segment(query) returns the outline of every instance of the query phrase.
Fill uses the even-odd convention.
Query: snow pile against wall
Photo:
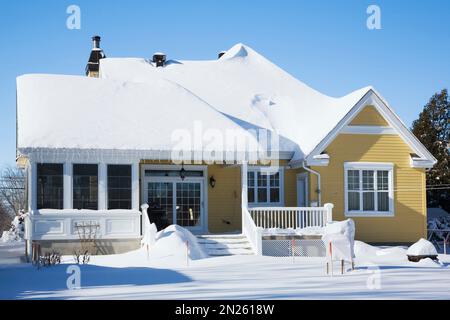
[[[205,258],[209,256],[203,251],[202,247],[198,244],[197,239],[190,231],[177,225],[171,225],[157,234],[155,244],[150,250],[150,257],[165,257],[172,256],[180,259],[181,260],[186,259],[186,245],[188,244],[189,259],[196,260]]]
[[[407,253],[407,255],[412,256],[437,256],[438,254],[436,249],[432,243],[422,238],[417,242],[408,248]]]

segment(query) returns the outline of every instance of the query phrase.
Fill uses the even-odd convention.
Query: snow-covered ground
[[[12,250],[19,255],[24,251],[19,245],[3,245],[0,249],[0,299],[450,299],[450,256],[439,255],[441,265],[430,260],[417,263],[408,262],[405,256],[406,248],[376,248],[357,241],[355,245],[356,263],[356,270],[343,275],[339,275],[340,267],[336,262],[334,277],[325,275],[325,258],[285,258],[245,256],[218,257],[186,261],[185,255],[181,254],[176,255],[160,250],[156,257],[143,249],[119,255],[101,256],[92,257],[90,265],[81,265],[81,289],[68,290],[67,285],[67,268],[72,262],[72,257],[64,257],[62,265],[39,269],[24,263],[10,264]]]

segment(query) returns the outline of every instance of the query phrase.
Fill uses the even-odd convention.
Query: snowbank
[[[181,259],[186,259],[186,252],[187,248],[186,246],[188,243],[188,250],[189,258],[193,260],[202,259],[209,256],[203,251],[202,247],[198,244],[197,239],[190,231],[177,225],[171,225],[157,234],[154,246],[150,248],[150,254],[151,258],[172,256]]]
[[[406,249],[399,247],[392,247],[382,248],[370,245],[366,243],[359,241],[355,241],[354,250],[356,258],[358,262],[363,264],[368,263],[373,264],[371,263],[382,265],[386,264],[389,265],[401,264],[401,265],[409,263],[406,253]]]
[[[437,256],[438,254],[436,249],[432,243],[422,238],[417,242],[408,248],[407,253],[407,255],[412,256]]]

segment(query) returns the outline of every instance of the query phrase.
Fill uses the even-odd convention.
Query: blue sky
[[[83,74],[91,46],[90,37],[94,34],[102,35],[102,46],[108,57],[128,56],[149,57],[156,51],[163,51],[172,59],[214,59],[218,52],[240,42],[248,45],[302,81],[322,92],[332,96],[341,96],[361,87],[372,85],[384,96],[406,124],[410,126],[432,94],[450,85],[450,0],[420,1],[389,0],[385,1],[373,0],[292,1],[236,0],[218,1],[208,0],[153,1],[55,0],[15,0],[0,4],[0,120],[0,165],[13,165],[15,158],[15,78],[21,74],[32,73]],[[367,6],[377,4],[381,10],[382,30],[369,30],[366,26]],[[66,29],[67,8],[71,3],[81,7],[81,30]]]

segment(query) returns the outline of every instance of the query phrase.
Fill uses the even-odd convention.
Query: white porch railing
[[[328,203],[321,207],[265,207],[251,208],[249,209],[250,215],[255,224],[256,227],[260,227],[265,229],[272,228],[279,228],[284,229],[291,228],[295,229],[316,226],[322,227],[332,220],[332,211],[333,205]]]
[[[257,227],[249,212],[247,208],[243,208],[242,221],[243,233],[247,238],[251,244],[256,256],[257,255],[262,255],[262,236],[263,228]]]

